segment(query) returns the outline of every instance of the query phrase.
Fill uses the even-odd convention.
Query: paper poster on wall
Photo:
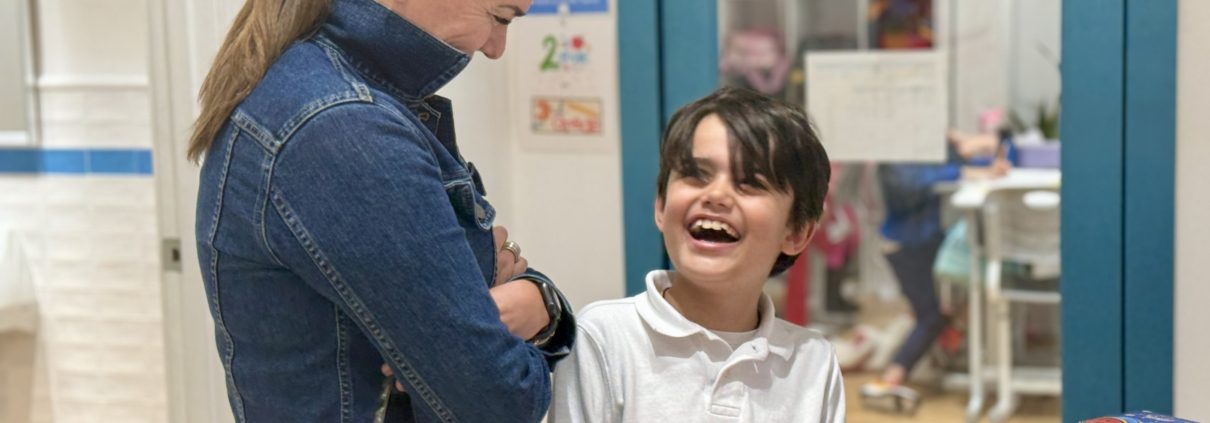
[[[586,13],[604,13],[608,12],[608,0],[534,0],[528,12],[530,15],[554,14],[558,14],[560,5],[566,3],[569,14]]]
[[[616,22],[609,13],[527,17],[510,35],[510,58],[513,111],[517,139],[524,150],[592,152],[616,150],[616,120],[610,121],[616,114],[617,93]]]
[[[930,51],[905,52],[878,51],[806,53],[807,108],[817,126],[830,158],[837,161],[869,161],[936,162],[944,161],[946,152],[945,133],[948,123],[947,69],[944,52]]]
[[[541,37],[541,59],[537,65],[536,73],[532,79],[541,89],[583,92],[594,90],[592,85],[598,54],[594,54],[594,47],[599,37],[592,36],[581,31],[551,31]]]
[[[602,102],[600,98],[577,98],[535,97],[532,102],[531,123],[532,132],[543,134],[557,134],[578,135],[599,134],[601,130]]]

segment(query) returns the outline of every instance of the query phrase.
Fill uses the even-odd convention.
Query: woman
[[[197,215],[199,253],[231,405],[237,421],[372,421],[385,380],[378,366],[385,362],[409,395],[386,411],[419,421],[539,421],[549,403],[549,367],[568,352],[575,326],[566,302],[546,277],[530,269],[504,231],[492,232],[494,210],[484,199],[480,176],[457,152],[449,101],[432,94],[464,68],[476,50],[493,59],[503,54],[508,23],[526,12],[531,0],[249,0],[237,17],[201,90],[202,108],[188,152],[193,160],[203,156]]]

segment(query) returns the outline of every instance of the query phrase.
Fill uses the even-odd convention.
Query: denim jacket
[[[449,100],[431,95],[465,67],[470,57],[437,40],[372,0],[334,0],[327,20],[316,34],[289,47],[229,118],[207,153],[201,172],[196,227],[200,263],[233,412],[238,422],[372,422],[385,379],[378,368],[388,362],[409,394],[401,409],[390,411],[422,421],[461,422],[538,422],[550,403],[550,367],[571,349],[575,326],[567,301],[554,339],[541,350],[508,333],[488,292],[497,260],[491,230],[494,214],[475,169],[463,160],[456,147]],[[518,277],[545,279],[532,270]]]

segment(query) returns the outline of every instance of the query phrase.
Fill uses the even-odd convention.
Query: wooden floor
[[[875,373],[844,374],[847,411],[847,421],[852,423],[911,422],[946,423],[964,421],[964,411],[968,397],[965,393],[952,393],[923,391],[924,398],[918,411],[914,416],[903,416],[883,413],[863,407],[859,394],[860,386],[877,378]],[[1014,423],[1054,423],[1060,421],[1060,399],[1052,397],[1023,397],[1016,414],[1008,421]],[[987,400],[989,406],[996,400],[990,396]]]

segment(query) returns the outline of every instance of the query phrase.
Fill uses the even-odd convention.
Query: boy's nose
[[[709,207],[711,206],[719,208],[730,208],[733,204],[732,194],[733,188],[729,182],[721,181],[717,181],[709,187],[706,192],[704,198],[705,205]]]

